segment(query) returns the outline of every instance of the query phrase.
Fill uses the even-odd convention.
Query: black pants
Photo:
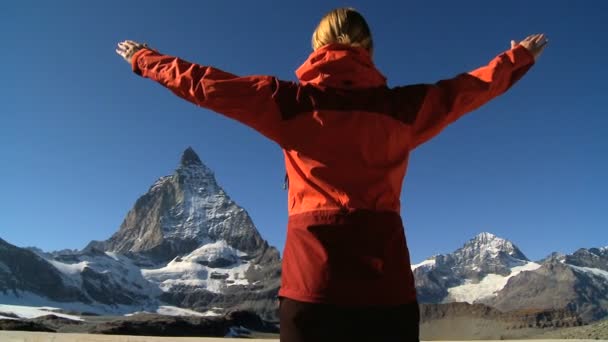
[[[280,298],[280,342],[336,342],[340,341],[359,342],[379,342],[390,341],[419,342],[419,307],[417,302],[393,307],[344,307],[327,304],[306,303],[285,298]]]

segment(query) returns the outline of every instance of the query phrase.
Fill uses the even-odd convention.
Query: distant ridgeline
[[[124,314],[136,312],[148,312],[169,314],[219,316],[237,310],[248,310],[268,321],[277,321],[277,297],[281,273],[279,252],[262,238],[245,209],[237,205],[216,182],[214,174],[189,147],[184,151],[177,169],[170,175],[159,178],[135,203],[117,232],[106,241],[93,241],[81,251],[69,250],[47,253],[35,248],[18,248],[0,239],[0,303],[58,307],[75,312],[86,312],[104,314]],[[465,302],[477,305],[430,305],[423,308],[423,320],[427,322],[447,316],[468,317],[481,314],[504,321],[512,328],[577,325],[600,319],[608,315],[608,248],[581,249],[570,255],[554,254],[533,263],[512,243],[488,233],[481,233],[450,254],[434,256],[413,267],[420,302],[431,304]]]

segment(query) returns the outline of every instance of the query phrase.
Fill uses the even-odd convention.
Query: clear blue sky
[[[129,209],[158,177],[172,173],[183,150],[191,145],[214,171],[221,186],[248,211],[265,239],[282,250],[286,223],[286,192],[281,189],[285,169],[280,149],[249,128],[181,100],[153,82],[138,78],[114,51],[116,42],[127,39],[144,41],[164,52],[240,74],[269,74],[293,81],[293,72],[310,54],[310,35],[321,16],[334,7],[354,6],[367,17],[375,37],[377,67],[388,76],[390,85],[432,82],[474,69],[509,47],[509,41],[537,32],[547,33],[551,43],[533,70],[507,94],[462,119],[413,153],[402,197],[402,207],[412,258],[416,263],[433,254],[451,252],[480,231],[489,231],[512,240],[533,260],[555,251],[571,253],[579,247],[608,246],[608,155],[606,91],[608,45],[604,34],[608,17],[608,1],[522,1],[503,2],[473,1],[220,1],[4,1],[0,3],[2,87],[0,105],[0,237],[19,246],[37,246],[45,250],[84,247],[91,239],[106,239],[117,230]]]

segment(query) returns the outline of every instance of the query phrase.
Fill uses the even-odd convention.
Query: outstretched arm
[[[131,41],[126,41],[119,44],[116,52],[132,65],[133,71],[139,75],[156,81],[169,89],[178,96],[199,106],[210,109],[240,122],[253,128],[281,145],[282,139],[281,135],[281,114],[273,97],[280,83],[276,78],[269,76],[254,76],[240,77],[209,66],[204,66],[188,62],[177,57],[165,55],[149,48],[145,45]]]
[[[459,75],[454,78],[440,81],[434,84],[415,86],[416,92],[421,93],[421,101],[419,109],[413,122],[412,141],[411,149],[427,141],[438,134],[448,125],[463,115],[478,108],[492,99],[504,93],[528,71],[542,52],[547,43],[545,35],[532,35],[519,43],[511,42],[511,49],[497,56],[487,65],[470,72]]]

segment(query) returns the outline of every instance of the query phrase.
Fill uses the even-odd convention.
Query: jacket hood
[[[329,44],[314,51],[309,57],[296,71],[296,75],[302,84],[309,84],[339,88],[361,88],[376,87],[386,85],[386,79],[375,67],[369,53],[366,49],[342,44]]]

